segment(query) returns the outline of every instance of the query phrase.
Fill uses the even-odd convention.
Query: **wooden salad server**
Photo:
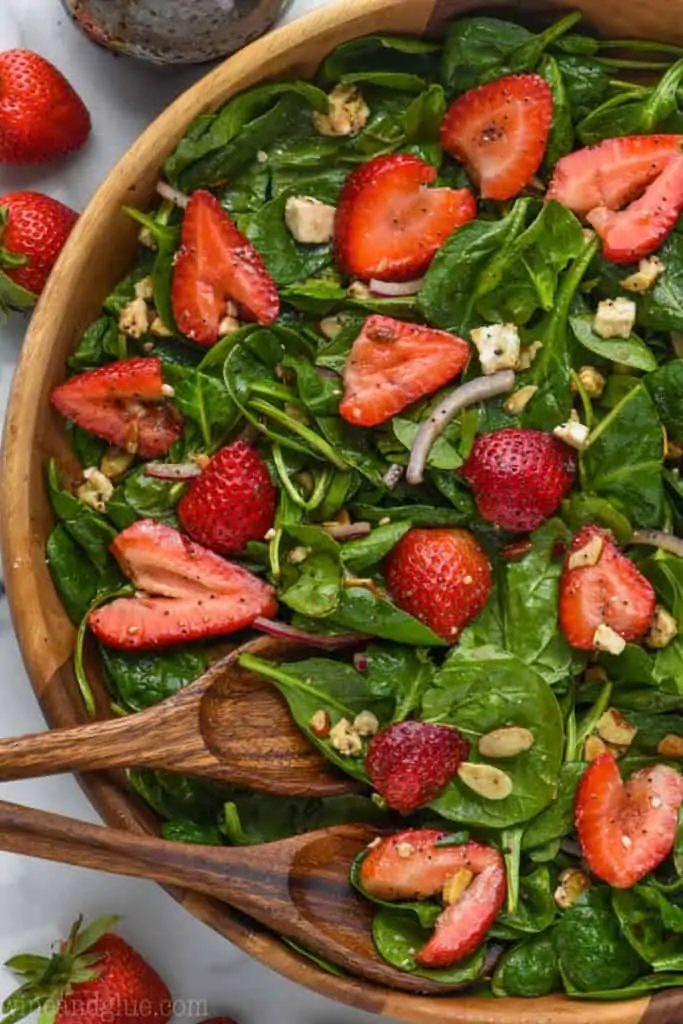
[[[237,664],[240,654],[246,651],[276,661],[296,660],[310,655],[310,648],[288,641],[264,637],[238,649],[209,668],[201,677],[157,706],[130,715],[71,728],[0,740],[0,781],[71,772],[129,768],[143,768],[186,773],[280,795],[321,797],[357,791],[363,786],[336,770],[299,730],[279,692],[263,678],[245,670]]]
[[[122,875],[146,878],[168,885],[195,890],[226,902],[275,931],[303,945],[307,950],[351,972],[377,983],[413,992],[445,992],[456,987],[441,984],[395,969],[380,958],[373,945],[371,927],[374,907],[351,887],[349,874],[353,859],[378,833],[371,825],[341,825],[258,846],[222,847],[178,843],[81,822],[73,819],[0,801],[0,850]]]

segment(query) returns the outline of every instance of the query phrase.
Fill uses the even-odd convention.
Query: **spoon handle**
[[[174,758],[187,761],[187,742],[188,700],[171,701],[137,714],[65,729],[55,730],[0,740],[0,782],[62,773],[101,770],[129,767],[172,767]],[[199,702],[200,694],[189,696]],[[202,746],[201,737],[196,737]]]

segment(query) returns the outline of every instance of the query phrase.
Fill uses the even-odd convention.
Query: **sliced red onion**
[[[176,464],[168,463],[169,464],[151,462],[146,464],[144,470],[145,475],[164,480],[171,480],[176,481],[189,480],[200,475],[202,471],[200,467],[194,462],[189,462]]]
[[[315,369],[318,377],[326,379],[335,380],[340,381],[342,376],[335,371],[330,368],[318,366],[317,365]]]
[[[416,295],[420,290],[424,281],[424,277],[416,279],[402,282],[389,282],[372,279],[368,282],[371,292],[377,295],[385,297],[398,297]]]
[[[398,484],[402,477],[404,472],[404,468],[397,464],[392,464],[383,476],[383,481],[389,489],[393,489]]]
[[[495,396],[511,391],[515,383],[515,374],[513,370],[504,370],[493,374],[479,377],[457,387],[448,394],[427,420],[423,421],[414,439],[406,476],[409,483],[414,485],[422,483],[426,464],[433,444],[448,424],[466,408]]]
[[[322,528],[328,535],[337,540],[348,540],[368,535],[371,531],[372,527],[370,523],[365,521],[361,521],[354,523],[332,523],[324,524]]]
[[[357,645],[366,641],[368,636],[361,634],[350,633],[333,635],[319,635],[306,632],[286,623],[261,617],[256,617],[251,625],[256,629],[276,638],[302,643],[310,646],[328,650],[334,650]]]
[[[166,182],[160,180],[157,184],[156,189],[157,193],[163,198],[168,200],[181,209],[185,209],[189,201],[188,195],[174,188]]]
[[[367,655],[363,652],[358,652],[353,655],[353,664],[355,669],[360,672],[364,672],[367,671],[368,663]]]
[[[683,558],[683,539],[671,534],[662,531],[643,529],[634,531],[631,537],[630,544],[641,544],[655,547],[669,552]]]

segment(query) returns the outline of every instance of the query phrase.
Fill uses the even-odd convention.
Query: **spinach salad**
[[[488,17],[465,17],[449,25],[443,45],[407,37],[371,36],[342,43],[322,64],[313,82],[265,82],[197,119],[166,162],[155,209],[125,211],[141,225],[138,256],[68,360],[67,379],[53,394],[82,472],[71,488],[55,463],[47,471],[56,524],[46,547],[53,581],[77,633],[74,668],[86,705],[93,709],[83,647],[95,645],[115,714],[134,713],[165,699],[198,677],[226,648],[265,632],[310,644],[311,657],[279,665],[246,653],[240,662],[278,687],[299,727],[335,766],[368,785],[366,795],[286,799],[159,772],[130,771],[129,784],[164,819],[163,836],[185,842],[249,845],[343,822],[373,821],[396,833],[358,858],[350,879],[376,906],[373,934],[380,955],[400,970],[498,995],[625,999],[683,983],[683,796],[678,768],[683,752],[683,490],[679,472],[683,446],[683,51],[672,45],[593,39],[570,13],[540,32]],[[471,943],[450,945],[477,890],[489,902]],[[423,859],[434,876],[402,884],[398,874]]]

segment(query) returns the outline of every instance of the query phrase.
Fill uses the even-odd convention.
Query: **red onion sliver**
[[[174,188],[166,182],[160,180],[157,184],[156,189],[157,193],[163,198],[168,200],[181,209],[185,209],[189,201],[188,195]]]
[[[292,626],[286,623],[261,617],[256,617],[252,624],[254,628],[276,638],[298,642],[314,647],[330,650],[334,650],[357,645],[366,641],[368,636],[361,634],[339,634],[335,636],[312,634]]]
[[[635,530],[632,535],[629,543],[634,544],[641,544],[655,547],[669,552],[683,558],[683,539],[671,534],[662,531],[644,529],[640,530]]]
[[[398,297],[415,295],[419,292],[423,284],[424,278],[401,282],[388,282],[372,279],[368,282],[371,292],[377,295],[385,297]]]
[[[349,540],[367,535],[371,533],[372,527],[370,523],[365,521],[345,524],[343,523],[331,523],[323,524],[323,529],[328,535],[337,540]]]
[[[511,370],[504,370],[486,376],[482,376],[458,386],[444,398],[427,420],[423,421],[414,439],[406,475],[408,483],[415,485],[422,483],[424,471],[431,448],[438,437],[449,423],[465,408],[495,396],[511,391],[515,382],[515,373]]]
[[[159,479],[177,481],[189,480],[202,474],[202,469],[194,462],[181,463],[177,464],[167,463],[169,464],[151,462],[146,464],[144,468],[144,474]]]

